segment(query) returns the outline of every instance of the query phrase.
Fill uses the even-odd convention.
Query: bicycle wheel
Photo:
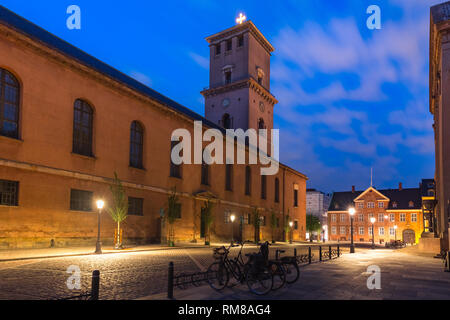
[[[210,286],[214,289],[218,291],[222,290],[226,287],[229,280],[229,276],[228,272],[226,268],[222,262],[216,262],[211,265],[210,266],[207,271],[207,280]]]
[[[273,286],[273,274],[269,268],[265,268],[262,270],[256,270],[252,266],[247,270],[245,278],[247,285],[249,289],[253,294],[260,295],[264,295],[270,292]]]
[[[242,275],[241,269],[239,265],[236,261],[232,260],[230,260],[229,263],[229,280],[227,286],[229,287],[233,287],[241,283]]]
[[[273,276],[273,281],[272,290],[275,291],[282,288],[285,285],[286,281],[286,276],[284,267],[279,263],[275,262],[271,262],[269,266]]]
[[[293,262],[285,264],[283,264],[283,265],[286,277],[286,283],[291,284],[292,284],[298,281],[300,273],[297,263]]]

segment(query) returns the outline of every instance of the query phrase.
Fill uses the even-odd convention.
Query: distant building
[[[400,182],[398,189],[391,189],[377,190],[373,186],[363,191],[356,191],[353,186],[352,191],[334,193],[328,210],[328,221],[330,240],[334,240],[349,241],[351,236],[351,227],[350,218],[348,210],[353,207],[356,211],[353,224],[354,230],[354,241],[367,242],[372,242],[372,232],[374,232],[375,243],[379,244],[392,241],[396,239],[401,240],[409,244],[417,244],[424,230],[424,223],[422,207],[422,197],[421,188],[404,188]],[[372,227],[371,218],[375,218],[375,222]]]
[[[430,67],[429,65],[430,111],[434,115],[435,153],[435,158],[436,206],[436,227],[434,231],[436,234],[436,240],[429,239],[430,244],[434,241],[439,242],[441,250],[449,250],[449,221],[450,199],[450,87],[450,50],[450,39],[449,35],[450,27],[450,1],[431,7],[430,44]]]
[[[324,232],[323,236],[327,239],[328,238],[327,231],[327,212],[330,202],[330,195],[322,192],[315,189],[307,189],[306,198],[306,215],[313,215],[319,218],[321,222],[322,226],[324,226]]]

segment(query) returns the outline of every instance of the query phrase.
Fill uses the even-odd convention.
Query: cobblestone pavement
[[[70,274],[67,273],[67,268],[72,265],[79,266],[82,273],[82,292],[90,290],[91,275],[93,270],[100,270],[101,274],[100,299],[134,299],[154,294],[165,292],[167,287],[167,272],[169,261],[175,262],[175,273],[204,271],[213,262],[212,249],[208,248],[164,250],[159,251],[112,254],[96,256],[65,257],[24,261],[0,262],[0,300],[11,299],[57,299],[77,295],[78,291],[70,291],[67,287],[66,282]],[[244,250],[244,252],[255,252],[257,247],[251,246]],[[307,252],[307,248],[298,246],[299,254]],[[289,246],[287,254],[293,254],[293,247]],[[234,254],[238,249],[233,249]]]
[[[213,290],[207,286],[183,291],[175,290],[175,298],[179,300],[236,300],[259,299],[306,300],[408,300],[450,300],[450,273],[444,272],[444,266],[442,260],[433,258],[429,255],[420,255],[412,250],[358,249],[355,254],[345,254],[341,258],[331,261],[309,265],[302,267],[299,281],[295,284],[285,287],[280,290],[263,297],[257,297],[249,293],[247,287],[241,286],[219,292]],[[381,289],[368,290],[367,281],[372,274],[368,272],[368,266],[379,266],[381,273]],[[165,299],[165,295],[155,295],[143,299],[151,300],[156,299]]]

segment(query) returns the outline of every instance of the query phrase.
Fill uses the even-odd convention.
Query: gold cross
[[[243,22],[247,20],[247,17],[241,13],[240,14],[239,18],[236,19],[236,21],[238,24],[242,24]]]

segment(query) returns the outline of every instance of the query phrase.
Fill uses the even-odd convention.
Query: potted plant
[[[213,209],[214,205],[212,201],[209,198],[205,203],[205,204],[202,208],[203,216],[204,214],[205,232],[205,246],[209,246],[211,242],[211,227],[213,223],[214,219]]]

